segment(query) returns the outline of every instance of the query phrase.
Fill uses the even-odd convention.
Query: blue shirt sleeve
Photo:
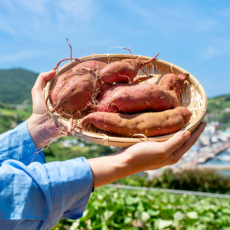
[[[45,159],[43,151],[39,152],[36,148],[28,130],[27,124],[27,120],[14,129],[4,133],[0,135],[0,166],[5,160],[12,159],[20,161],[26,165],[29,165],[33,158],[34,157],[35,157],[33,161],[44,163],[46,162]]]
[[[0,229],[9,230],[15,229],[20,230],[42,229],[47,230],[56,225],[61,218],[65,218],[76,219],[81,217],[86,206],[92,190],[93,184],[93,179],[90,167],[87,160],[83,157],[62,162],[57,162],[45,163],[44,153],[42,151],[38,152],[28,131],[27,122],[24,122],[20,125],[12,130],[0,135],[0,225]],[[35,158],[31,164],[30,163],[35,153]]]
[[[81,217],[89,199],[92,190],[93,180],[90,167],[86,159],[82,157],[75,159],[62,162],[54,162],[43,164],[35,162],[27,166],[20,162],[13,160],[8,160],[4,162],[0,168],[0,195],[1,199],[0,220],[0,229],[9,229],[7,226],[20,224],[20,228],[18,227],[15,229],[27,229],[35,224],[36,228],[30,228],[31,229],[49,229],[57,224],[58,221],[62,218],[76,219]]]

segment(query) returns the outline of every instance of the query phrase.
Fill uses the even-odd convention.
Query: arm
[[[159,143],[155,142],[144,142],[136,144],[128,148],[122,149],[117,153],[113,155],[88,160],[92,171],[94,184],[95,188],[112,182],[117,180],[143,171],[156,169],[168,165],[177,163],[182,156],[186,153],[197,140],[203,131],[207,123],[202,123],[195,132],[193,132],[191,136],[190,132],[180,132],[176,134],[171,138],[168,141]]]
[[[62,162],[55,162],[44,164],[42,164],[35,162],[27,166],[18,161],[12,160],[5,161],[0,168],[0,192],[1,198],[0,225],[0,229],[16,229],[20,230],[29,229],[49,229],[56,225],[61,218],[65,218],[76,219],[81,217],[86,206],[92,190],[92,174],[88,162],[84,157]]]

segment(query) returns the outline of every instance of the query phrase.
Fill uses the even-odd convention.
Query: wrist
[[[27,121],[27,123],[28,129],[32,139],[33,139],[34,144],[37,149],[37,150],[46,145],[47,140],[48,140],[54,136],[55,135],[51,132],[52,128],[50,127],[46,127],[45,123],[46,124],[49,124],[51,118],[48,118],[44,120],[43,121],[44,117],[40,117],[40,116],[36,114],[32,114]]]
[[[126,156],[121,153],[122,154],[118,153],[108,156],[91,159],[88,160],[91,170],[93,177],[93,181],[95,189],[96,188],[112,182],[117,180],[128,176],[132,174],[129,170],[128,168],[129,168],[126,161]]]
[[[128,166],[128,170],[134,174],[142,172],[148,170],[152,169],[153,162],[153,158],[151,155],[151,151],[148,146],[147,143],[138,143],[126,149],[123,154],[124,154],[125,161]]]

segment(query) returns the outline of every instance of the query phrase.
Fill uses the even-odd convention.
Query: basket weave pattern
[[[156,59],[146,66],[140,69],[136,78],[146,77],[146,73],[151,76],[151,78],[140,83],[147,82],[157,84],[164,75],[168,73],[181,74],[187,74],[187,79],[184,83],[181,94],[179,97],[180,105],[189,109],[192,113],[190,120],[182,129],[192,132],[198,127],[206,113],[207,107],[207,99],[206,94],[202,86],[196,78],[185,70],[168,62],[162,60]],[[142,135],[136,135],[132,138],[122,137],[118,135],[99,129],[93,125],[87,124],[81,132],[76,127],[72,134],[73,135],[94,143],[112,146],[126,147],[142,141],[164,141],[168,139],[175,134],[171,134],[155,137],[150,137],[148,138]],[[120,60],[130,58],[140,58],[144,60],[151,59],[148,57],[135,55],[111,54],[103,54],[99,55],[92,55],[80,58],[82,61],[93,60],[109,63]],[[70,123],[69,120],[69,116],[55,112],[54,114],[49,114],[53,117],[54,121],[60,125],[60,123],[68,128]],[[74,61],[65,65],[58,70],[58,75],[64,73],[78,63]],[[74,124],[79,126],[82,118],[89,112],[84,111],[74,119]],[[44,90],[44,99],[47,97],[54,81],[49,82]],[[48,99],[48,107],[51,111],[53,107]],[[70,114],[67,110],[63,112]]]

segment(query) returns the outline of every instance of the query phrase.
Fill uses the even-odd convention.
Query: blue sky
[[[177,0],[173,1],[165,0],[158,1],[152,0],[59,0],[53,1],[49,0],[1,0],[0,13],[0,69],[6,69],[18,67],[27,69],[37,72],[48,71],[52,69],[58,61],[69,56],[69,48],[66,42],[67,37],[73,48],[73,57],[80,57],[92,54],[107,53],[127,53],[120,49],[108,49],[115,46],[131,48],[133,54],[152,56],[159,52],[159,59],[168,61],[182,67],[194,75],[204,87],[208,97],[225,94],[230,94],[230,73],[228,68],[230,60],[230,1],[226,0],[219,1],[215,0]]]

